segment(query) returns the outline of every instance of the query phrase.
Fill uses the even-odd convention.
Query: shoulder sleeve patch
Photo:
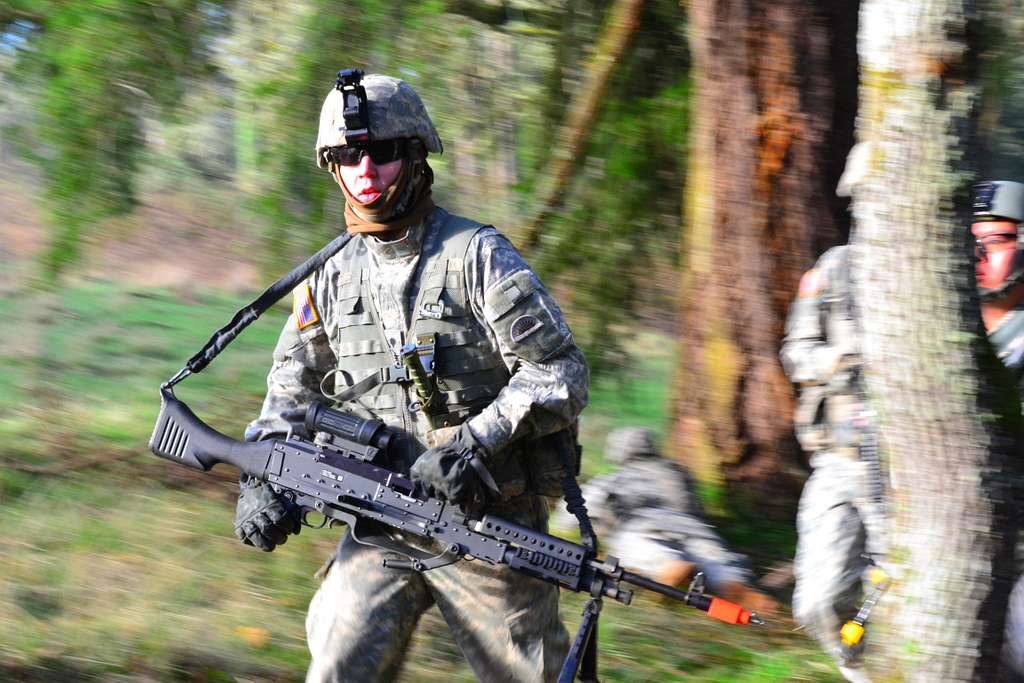
[[[314,303],[309,283],[305,283],[294,290],[293,301],[293,311],[298,329],[303,330],[321,321],[320,317]]]
[[[821,290],[821,275],[819,269],[815,268],[806,272],[801,278],[799,286],[798,296],[803,297],[816,296]]]

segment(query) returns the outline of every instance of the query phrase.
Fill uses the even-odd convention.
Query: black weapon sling
[[[200,351],[191,357],[180,371],[162,386],[168,389],[192,374],[199,373],[218,355],[247,327],[337,253],[351,240],[352,234],[345,232],[326,245],[303,263],[293,269],[269,287],[255,300],[237,311],[229,323],[213,334]]]

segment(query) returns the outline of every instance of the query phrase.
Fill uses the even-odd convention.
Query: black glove
[[[485,466],[481,455],[483,451],[465,424],[460,429],[457,437],[449,444],[428,450],[419,456],[410,469],[410,476],[418,491],[432,497],[437,497],[458,504],[483,501],[485,489],[489,491],[496,497],[500,496],[500,492]]]
[[[257,480],[251,482],[244,477],[240,481],[240,493],[236,509],[235,526],[235,535],[245,544],[257,547],[269,553],[278,545],[284,544],[289,534],[298,534],[301,528],[301,509],[291,501],[273,491],[270,486]]]

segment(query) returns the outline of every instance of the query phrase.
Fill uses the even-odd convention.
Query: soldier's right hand
[[[301,511],[297,505],[273,491],[269,485],[258,481],[250,481],[244,478],[240,482],[240,493],[236,507],[235,526],[235,535],[244,543],[270,553],[277,545],[285,544],[289,534],[298,534],[301,528]]]

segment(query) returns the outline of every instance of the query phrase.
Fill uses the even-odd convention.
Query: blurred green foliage
[[[144,121],[149,111],[173,112],[188,79],[199,76],[209,58],[210,38],[220,25],[214,3],[196,0],[154,4],[123,0],[52,2],[15,2],[5,18],[15,24],[25,42],[4,41],[18,49],[19,59],[12,65],[10,77],[14,85],[28,88],[34,93],[35,125],[27,133],[32,137],[32,157],[44,171],[52,236],[44,258],[44,270],[52,279],[78,255],[82,232],[105,215],[129,211],[136,203],[134,180],[145,139]]]
[[[593,48],[610,2],[606,0],[563,0],[555,3],[411,2],[297,0],[289,2],[179,0],[174,2],[20,0],[0,10],[0,106],[0,127],[5,143],[40,166],[45,184],[49,232],[42,268],[50,283],[76,265],[83,245],[103,238],[94,229],[107,216],[130,211],[140,201],[139,176],[165,176],[156,186],[175,185],[173,157],[190,173],[237,191],[240,210],[251,214],[263,248],[257,262],[279,269],[329,239],[341,226],[341,197],[331,180],[314,166],[312,150],[320,104],[338,68],[350,66],[402,76],[421,92],[446,144],[445,154],[430,161],[437,172],[435,195],[447,207],[496,225],[512,235],[530,211],[564,111],[580,82],[582,65]],[[611,330],[635,320],[639,292],[659,292],[642,303],[640,315],[668,327],[684,172],[688,70],[683,9],[673,0],[648,2],[633,47],[614,75],[577,176],[533,259],[544,277],[558,289],[597,374],[625,364],[630,357]]]

